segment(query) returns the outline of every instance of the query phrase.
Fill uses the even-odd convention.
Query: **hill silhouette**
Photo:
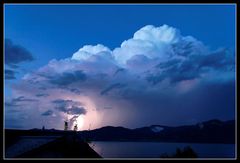
[[[226,121],[214,120],[204,122],[193,125],[187,125],[183,126],[173,127],[158,125],[154,125],[146,127],[138,128],[134,129],[130,129],[122,127],[118,127],[108,126],[93,130],[87,131],[78,132],[79,136],[80,136],[84,139],[88,139],[98,141],[151,141],[174,142],[180,142],[203,143],[226,143],[235,144],[235,120]]]

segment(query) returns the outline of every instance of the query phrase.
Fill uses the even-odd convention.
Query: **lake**
[[[98,141],[94,141],[90,143],[90,145],[95,151],[103,157],[106,158],[159,158],[161,154],[166,153],[171,155],[171,154],[175,153],[177,147],[181,149],[182,149],[187,146],[190,146],[197,154],[199,158],[234,158],[235,156],[235,145],[233,144],[208,144],[186,143],[174,143],[152,142],[116,142]]]

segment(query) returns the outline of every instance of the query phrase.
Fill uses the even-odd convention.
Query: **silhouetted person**
[[[64,126],[64,130],[67,131],[68,129],[68,123],[69,122],[65,121]]]
[[[74,127],[74,131],[77,131],[78,130],[77,123]]]

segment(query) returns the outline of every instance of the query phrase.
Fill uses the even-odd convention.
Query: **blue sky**
[[[17,44],[20,44],[29,49],[37,59],[33,66],[43,65],[53,58],[59,59],[68,57],[84,45],[89,44],[95,44],[100,43],[107,46],[112,49],[120,46],[121,42],[131,37],[135,31],[144,26],[149,24],[157,26],[167,24],[176,28],[181,29],[182,35],[193,35],[201,41],[213,48],[226,46],[234,49],[235,41],[235,5],[5,5],[5,38],[9,38]]]
[[[5,45],[5,90],[7,126],[14,128],[14,123],[19,124],[16,128],[42,127],[35,123],[27,124],[26,119],[34,118],[55,128],[61,128],[62,117],[74,121],[80,121],[80,116],[85,122],[86,129],[92,119],[98,119],[94,127],[109,125],[121,125],[135,127],[156,123],[170,125],[193,123],[214,118],[225,120],[234,118],[235,80],[235,5],[112,5],[44,5],[40,4],[34,5],[12,5],[4,5],[4,31]],[[29,108],[37,106],[37,111]],[[182,109],[181,114],[177,114],[180,107]],[[204,93],[204,90],[209,90],[208,94]],[[177,119],[171,122],[172,118]],[[60,122],[57,126],[55,122]],[[127,125],[124,120],[129,122]]]

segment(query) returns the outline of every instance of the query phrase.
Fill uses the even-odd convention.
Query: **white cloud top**
[[[134,55],[144,55],[149,58],[151,59],[158,58],[165,58],[169,56],[172,52],[171,51],[171,45],[178,42],[182,37],[178,29],[168,26],[169,25],[164,25],[159,27],[155,27],[152,25],[148,25],[140,29],[134,34],[133,38],[126,40],[122,43],[120,48],[116,48],[113,52],[114,55],[117,61],[121,64],[126,64],[127,60],[131,59]]]
[[[94,46],[92,45],[86,45],[81,48],[75,53],[73,54],[72,59],[79,60],[85,60],[89,58],[93,55],[102,55],[106,53],[111,53],[110,49],[101,44],[98,44]]]

